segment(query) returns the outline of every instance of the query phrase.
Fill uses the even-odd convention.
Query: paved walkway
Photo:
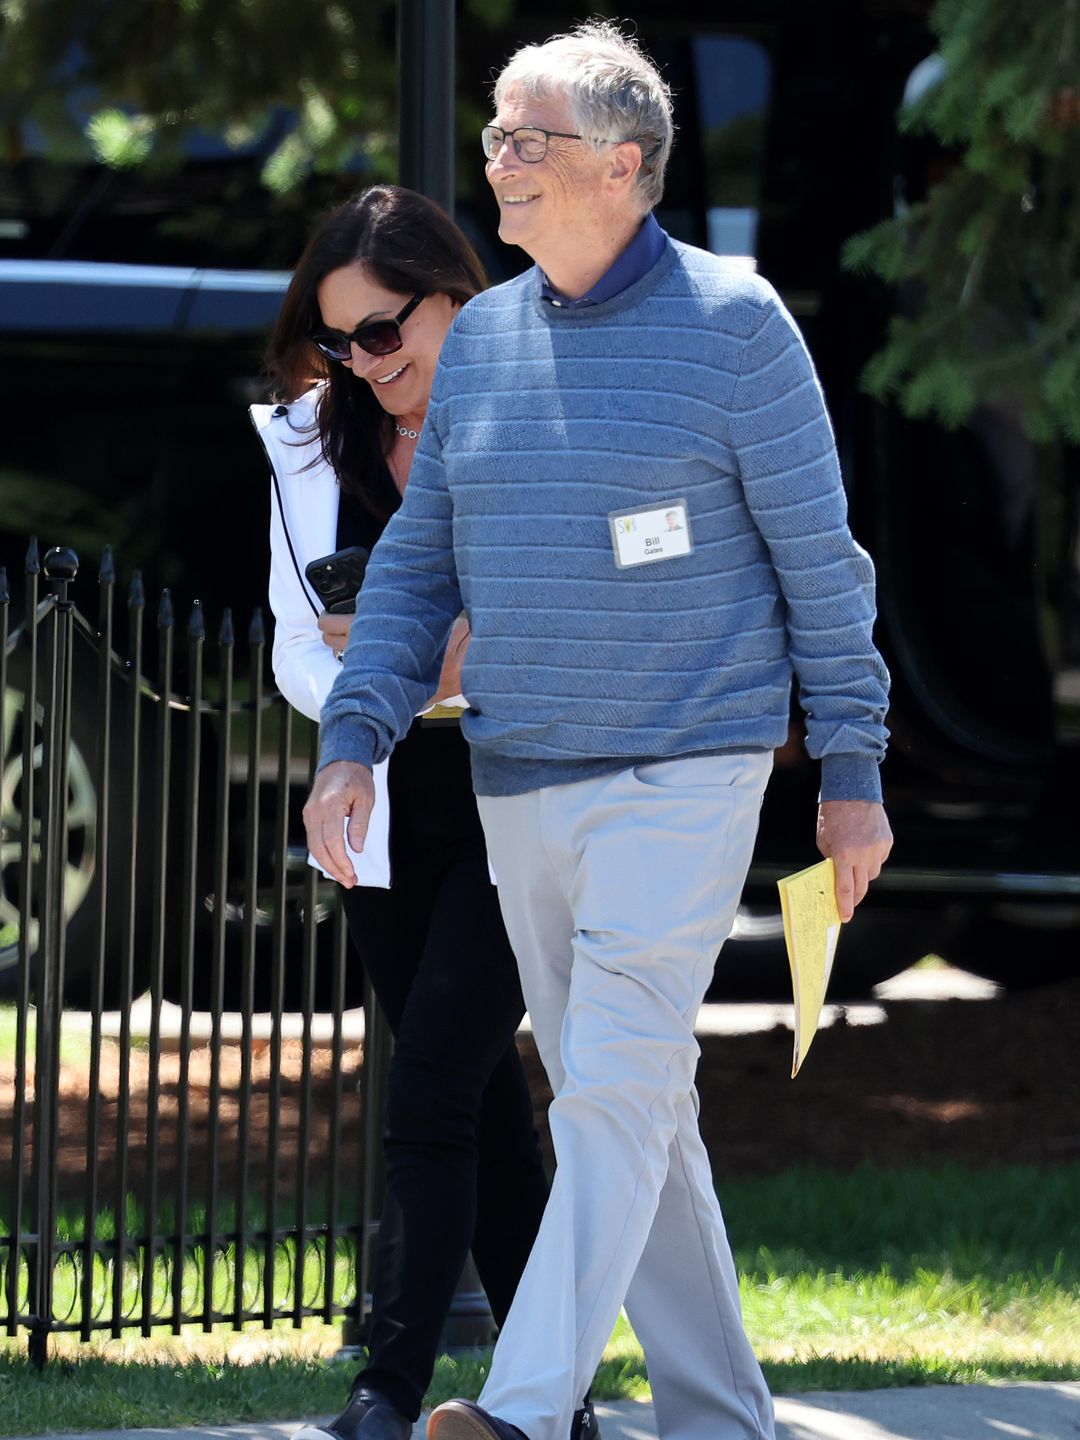
[[[1077,1440],[1080,1435],[1080,1381],[1065,1383],[1023,1383],[995,1385],[911,1387],[871,1391],[809,1393],[776,1400],[777,1440]],[[98,1432],[84,1436],[65,1435],[64,1440],[196,1440],[288,1440],[299,1422],[266,1423],[229,1426],[203,1426],[182,1430],[153,1430]],[[603,1440],[655,1440],[656,1434],[651,1405],[626,1401],[596,1404]],[[414,1432],[414,1440],[424,1440],[424,1416]]]

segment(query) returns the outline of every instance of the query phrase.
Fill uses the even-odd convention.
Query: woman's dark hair
[[[380,285],[403,295],[443,293],[462,304],[485,288],[487,281],[480,261],[466,237],[440,207],[420,193],[389,184],[372,186],[330,212],[309,242],[294,272],[264,359],[274,399],[291,403],[315,384],[325,382],[318,407],[318,428],[323,456],[336,473],[343,490],[358,497],[370,511],[383,519],[395,510],[399,499],[384,462],[393,438],[392,418],[382,409],[367,382],[356,378],[342,363],[326,359],[308,337],[321,323],[317,288],[329,273],[362,261]]]

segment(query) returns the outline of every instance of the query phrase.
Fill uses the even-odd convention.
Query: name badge
[[[610,514],[609,519],[616,566],[622,568],[671,559],[692,553],[693,547],[685,499],[675,499],[663,503]]]

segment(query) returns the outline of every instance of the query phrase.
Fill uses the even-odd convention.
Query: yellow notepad
[[[797,1075],[816,1033],[834,959],[841,923],[835,899],[835,869],[831,858],[778,881],[786,945],[791,970],[794,1004],[794,1045],[792,1079]]]

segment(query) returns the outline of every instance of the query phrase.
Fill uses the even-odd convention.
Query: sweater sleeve
[[[744,346],[732,407],[732,440],[748,506],[770,554],[786,605],[790,654],[806,719],[808,753],[822,764],[821,799],[881,799],[879,768],[887,738],[888,673],[871,637],[876,612],[873,562],[850,533],[834,437],[813,365],[795,324],[774,293],[768,293],[758,328]]]
[[[443,464],[439,406],[433,396],[400,508],[389,521],[368,565],[340,671],[321,713],[319,768],[338,760],[351,760],[370,766],[387,757],[435,692],[452,623],[463,610],[453,556],[452,507]]]

